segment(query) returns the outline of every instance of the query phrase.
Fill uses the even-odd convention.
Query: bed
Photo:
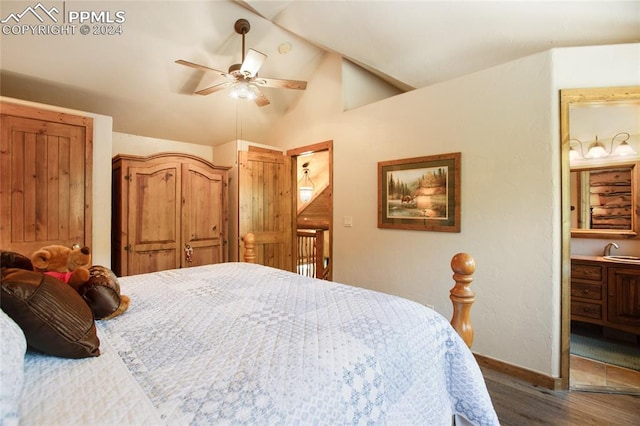
[[[499,424],[479,368],[467,344],[450,323],[433,310],[412,301],[356,287],[311,278],[253,263],[249,237],[244,262],[231,262],[119,278],[122,293],[131,296],[131,308],[121,316],[105,321],[94,321],[101,355],[75,359],[56,357],[29,350],[20,329],[2,311],[2,413],[4,425],[112,425],[337,424],[442,425],[461,424],[494,425]],[[456,286],[451,291],[454,302],[454,324],[469,341],[468,308],[472,298],[468,285],[472,279],[454,268]]]

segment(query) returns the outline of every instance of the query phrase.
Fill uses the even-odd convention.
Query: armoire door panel
[[[182,261],[182,267],[196,266],[222,262],[224,258],[223,253],[225,229],[227,225],[224,220],[227,216],[220,207],[227,204],[223,202],[225,194],[225,183],[222,174],[207,169],[194,164],[183,164],[183,212],[182,217],[184,242],[184,246],[192,250],[190,256],[184,255]]]
[[[149,250],[140,250],[132,252],[129,261],[130,268],[129,275],[147,273],[153,271],[160,271],[164,270],[175,269],[176,257],[176,251],[172,248],[166,249],[150,247]]]
[[[91,166],[92,148],[88,132],[92,132],[91,120],[81,117],[58,114],[24,107],[12,106],[8,107],[3,102],[1,155],[2,182],[0,186],[0,199],[2,222],[0,226],[0,242],[3,248],[28,254],[44,245],[54,244],[69,245],[75,244],[91,245]],[[30,114],[39,118],[28,118]]]
[[[128,168],[129,191],[129,208],[128,215],[129,233],[128,237],[129,245],[129,265],[138,265],[140,273],[180,267],[180,223],[181,201],[180,197],[181,179],[181,163],[166,163],[145,167],[132,167]],[[154,253],[159,257],[153,260]],[[145,265],[153,269],[145,269]]]

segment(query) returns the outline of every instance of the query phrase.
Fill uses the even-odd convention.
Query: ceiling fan
[[[253,49],[249,49],[245,57],[245,35],[250,31],[250,23],[245,19],[238,19],[233,27],[237,33],[242,35],[242,64],[235,64],[230,66],[228,72],[221,71],[205,66],[197,64],[184,60],[175,60],[176,63],[204,71],[212,71],[219,74],[227,79],[227,81],[196,91],[195,94],[206,95],[223,90],[228,88],[232,88],[231,96],[236,98],[252,100],[259,106],[264,106],[270,103],[259,87],[266,87],[305,90],[307,85],[307,81],[273,79],[269,78],[258,77],[258,72],[268,56]]]

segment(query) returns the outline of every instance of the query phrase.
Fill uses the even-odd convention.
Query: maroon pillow
[[[53,277],[37,272],[2,267],[1,272],[1,294],[0,301],[2,310],[14,320],[23,330],[29,347],[47,354],[67,358],[82,358],[100,355],[98,338],[92,311],[82,298],[72,287]]]

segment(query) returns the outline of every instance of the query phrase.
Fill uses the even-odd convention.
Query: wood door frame
[[[329,188],[330,192],[329,219],[329,256],[330,262],[334,263],[333,252],[333,162],[333,139],[321,142],[296,148],[286,151],[286,155],[291,158],[292,200],[292,230],[297,229],[297,222],[296,201],[298,192],[297,183],[297,176],[296,172],[298,165],[298,157],[304,154],[324,151],[328,151]],[[333,280],[333,265],[330,264],[328,280]],[[296,233],[292,231],[292,247],[296,247]]]
[[[570,390],[570,345],[571,323],[571,223],[570,174],[571,169],[569,155],[570,141],[569,143],[570,108],[573,104],[586,103],[598,103],[632,101],[637,101],[639,92],[638,86],[624,86],[620,87],[586,88],[561,89],[559,93],[560,119],[560,162],[561,184],[561,284],[560,329],[560,376],[555,390]]]

